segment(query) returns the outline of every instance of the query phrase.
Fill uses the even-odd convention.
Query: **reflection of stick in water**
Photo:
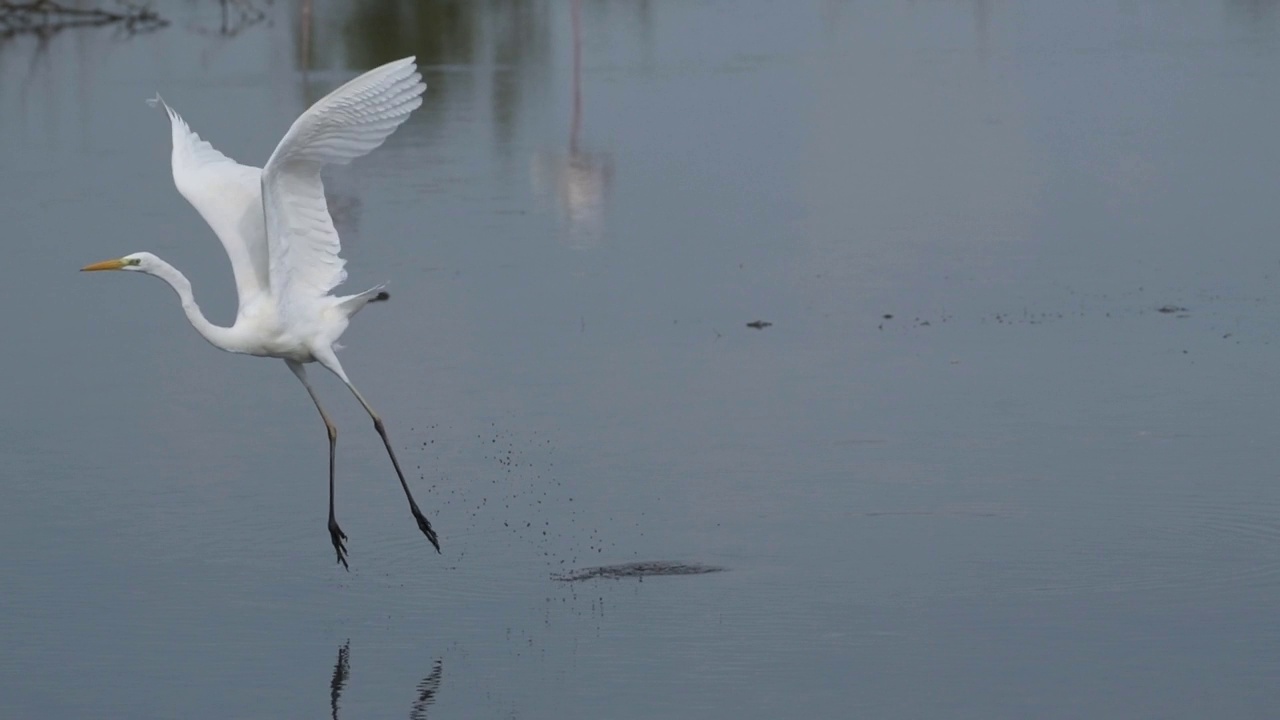
[[[338,649],[338,656],[331,681],[331,720],[338,720],[339,701],[349,675],[349,639]]]
[[[300,60],[304,82],[310,68],[311,56],[312,21],[313,15],[312,0],[303,0],[300,7],[300,26],[301,32],[300,51],[301,55]]]
[[[233,37],[265,20],[266,12],[254,4],[253,0],[220,0],[221,16],[220,27],[216,30],[196,25],[191,27],[194,32],[204,35],[218,35],[226,37]]]
[[[571,4],[572,50],[572,111],[569,148],[571,156],[578,152],[578,144],[581,122],[581,112],[582,108],[581,97],[581,0],[573,0]]]
[[[571,89],[572,103],[568,153],[560,157],[547,153],[535,159],[534,176],[535,185],[554,185],[568,229],[567,243],[574,248],[585,249],[599,245],[604,239],[604,207],[613,169],[612,159],[606,153],[598,153],[583,149],[580,138],[582,126],[583,103],[581,84],[582,45],[581,0],[573,0],[570,7],[572,50],[572,64]]]
[[[417,687],[419,694],[418,698],[411,707],[410,720],[427,720],[426,710],[433,702],[441,683],[442,671],[442,660],[436,660],[431,672],[419,683]]]
[[[249,0],[220,0],[221,4],[222,16],[221,34],[228,36],[233,36],[265,19],[266,13],[255,5]]]
[[[167,26],[168,22],[147,6],[128,2],[119,2],[117,11],[68,5],[51,0],[32,0],[28,2],[12,2],[0,0],[0,38],[11,37],[23,33],[31,33],[47,36],[64,29],[79,27],[94,27],[117,24],[129,33],[143,32]]]

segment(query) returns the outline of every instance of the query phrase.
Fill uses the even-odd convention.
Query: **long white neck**
[[[236,334],[233,329],[216,325],[206,319],[194,299],[191,283],[180,271],[162,260],[156,258],[155,267],[148,272],[166,282],[176,293],[180,299],[182,308],[189,322],[204,339],[217,348],[231,352],[241,352],[236,341]]]

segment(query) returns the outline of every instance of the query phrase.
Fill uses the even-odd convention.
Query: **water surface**
[[[0,200],[6,373],[0,383],[1,597],[0,717],[400,717],[1261,717],[1277,707],[1280,499],[1275,370],[1280,85],[1280,11],[1273,2],[715,2],[566,3],[275,2],[256,19],[222,14],[215,2],[174,5],[166,29],[130,37],[106,28],[0,39]],[[336,567],[325,528],[325,435],[306,394],[279,362],[217,354],[187,327],[168,290],[150,279],[75,272],[88,262],[149,249],[185,271],[210,318],[229,324],[236,302],[221,246],[171,186],[165,118],[142,102],[159,90],[220,151],[258,165],[301,110],[359,71],[413,53],[430,87],[423,106],[379,151],[327,177],[354,288],[390,281],[394,301],[363,312],[344,338],[343,365],[386,422],[445,551],[438,557],[417,531],[369,420],[338,383],[317,374],[318,389],[340,428],[338,515],[350,538],[352,572]],[[558,582],[552,577],[583,568],[656,561],[727,568],[713,574]]]

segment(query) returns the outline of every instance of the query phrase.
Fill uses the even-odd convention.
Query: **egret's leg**
[[[385,446],[419,528],[439,553],[441,552],[437,534],[419,508],[410,490],[388,437],[382,419],[374,410],[349,380],[333,352],[313,352],[317,361],[336,375],[350,390],[373,420],[374,426]]]
[[[334,507],[335,491],[335,458],[337,429],[323,408],[315,392],[308,382],[305,367],[300,363],[290,360],[284,360],[289,368],[302,383],[311,397],[325,424],[329,441],[329,508],[328,527],[337,557],[337,561],[349,570],[344,541],[348,538],[336,522]]]

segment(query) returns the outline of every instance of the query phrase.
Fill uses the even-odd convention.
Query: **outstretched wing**
[[[261,198],[261,170],[236,163],[218,151],[192,131],[180,115],[158,95],[149,104],[162,106],[170,118],[172,137],[172,172],[176,187],[211,227],[223,245],[231,262],[240,306],[244,307],[248,299],[266,290],[269,285],[267,241]]]
[[[327,208],[320,169],[327,164],[345,164],[377,148],[421,103],[425,88],[412,56],[374,69],[349,82],[317,102],[294,122],[263,169],[261,184],[265,210],[271,293],[284,309],[322,297],[345,279],[344,261],[340,256],[340,241]]]

